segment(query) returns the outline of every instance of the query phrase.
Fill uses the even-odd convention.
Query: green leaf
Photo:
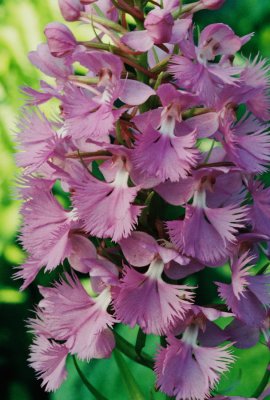
[[[132,360],[141,364],[148,368],[153,369],[154,365],[154,363],[152,359],[147,355],[143,353],[139,356],[138,355],[133,345],[131,344],[127,341],[120,335],[114,330],[114,334],[116,343],[116,347],[124,354],[128,357],[132,359]]]
[[[73,361],[76,369],[82,381],[89,391],[95,398],[97,400],[106,400],[108,399],[101,394],[98,391],[88,380],[83,373],[80,368],[74,355],[73,357]]]
[[[122,378],[126,387],[127,388],[130,400],[144,400],[144,397],[141,391],[130,370],[129,369],[127,364],[124,358],[118,350],[114,350],[114,356],[119,369],[121,373]]]

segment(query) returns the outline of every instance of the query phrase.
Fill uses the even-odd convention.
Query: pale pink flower
[[[42,336],[39,336],[35,338],[33,343],[30,347],[30,356],[28,360],[31,366],[37,373],[37,377],[42,380],[42,387],[45,387],[46,391],[56,391],[67,377],[67,371],[65,366],[68,353],[68,349],[65,345],[61,345]]]
[[[127,237],[135,226],[139,215],[140,215],[142,207],[133,204],[137,194],[139,187],[129,187],[128,182],[129,174],[120,158],[118,166],[118,171],[113,181],[109,182],[100,181],[89,174],[82,176],[81,182],[76,184],[75,192],[73,196],[73,203],[77,210],[79,218],[82,219],[85,230],[95,236],[106,238],[111,237],[113,241],[117,241],[124,237]]]
[[[46,328],[55,340],[65,340],[65,345],[71,354],[76,354],[81,359],[89,360],[92,358],[100,358],[109,357],[114,346],[114,338],[110,328],[116,320],[106,311],[111,301],[110,289],[106,288],[97,298],[91,298],[87,293],[76,276],[70,276],[66,274],[64,279],[67,281],[62,280],[51,288],[39,287],[40,291],[44,298],[39,304],[40,310],[38,314],[44,320]]]

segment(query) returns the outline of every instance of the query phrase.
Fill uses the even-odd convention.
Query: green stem
[[[193,3],[184,5],[179,7],[180,8],[172,13],[173,17],[175,20],[181,16],[183,14],[188,12],[193,11],[194,8],[199,5],[199,1]]]
[[[117,46],[111,44],[99,42],[87,41],[83,41],[81,42],[77,42],[80,44],[85,45],[84,46],[92,49],[96,49],[108,51],[115,54],[120,55],[118,56],[129,58],[131,61],[136,62],[136,58],[132,57],[135,56],[140,55],[143,53],[130,50],[127,46],[122,46],[122,48],[118,48]]]
[[[112,155],[113,154],[107,151],[99,150],[101,151],[91,152],[79,152],[79,154],[77,153],[70,153],[66,155],[66,158],[72,158],[77,159],[86,158],[90,158],[97,157],[95,158],[102,157],[108,157]]]
[[[130,65],[131,66],[136,70],[137,76],[138,78],[139,74],[140,72],[141,74],[141,76],[145,76],[151,78],[156,79],[156,75],[149,70],[148,70],[134,60],[133,59],[122,56],[121,57],[122,61],[126,64]],[[142,81],[145,82],[144,77]]]
[[[108,27],[112,29],[117,32],[125,34],[127,32],[125,28],[124,28],[120,25],[112,21],[97,15],[92,14],[90,15],[86,14],[88,13],[81,13],[82,16],[88,19],[92,22],[96,22],[106,27]]]
[[[122,50],[115,46],[110,44],[100,43],[89,41],[85,42],[78,42],[87,47],[91,49],[98,49],[107,51],[120,56],[123,62],[135,68],[135,70],[139,71],[144,77],[142,81],[144,81],[148,79],[147,77],[156,78],[156,75],[150,70],[148,70],[141,65],[137,63],[137,60],[133,57],[130,56]],[[145,53],[146,55],[147,57],[147,53]]]
[[[179,0],[179,8],[173,12],[172,13],[173,18],[176,20],[182,13],[183,8],[181,0]]]
[[[160,85],[162,82],[163,77],[164,75],[164,71],[163,71],[161,72],[160,72],[158,76],[154,86],[154,90],[157,90]]]
[[[154,365],[154,363],[152,359],[144,353],[142,353],[139,357],[136,352],[135,348],[127,341],[123,338],[116,331],[115,330],[114,333],[116,344],[117,349],[119,350],[128,357],[134,361],[151,369],[153,369]]]
[[[152,191],[147,195],[144,206],[145,206],[143,209],[139,219],[140,223],[145,226],[148,226],[149,207],[149,206],[153,197],[155,193],[156,192]],[[139,335],[140,330],[138,333],[137,339],[138,341]],[[135,348],[137,346],[137,342],[136,344]]]
[[[94,397],[97,400],[108,400],[108,399],[98,392],[96,388],[90,383],[81,370],[79,366],[75,357],[74,355],[73,357],[73,361],[78,374],[80,377],[82,381],[89,391]]]
[[[139,60],[139,64],[144,67],[147,71],[148,64],[147,57],[147,52],[142,54],[138,57]],[[149,80],[149,79],[145,74],[140,71],[137,71],[137,78],[142,82],[147,84]]]
[[[135,19],[142,21],[144,20],[144,16],[142,12],[138,9],[130,5],[124,0],[120,0],[116,1],[117,0],[112,0],[113,5],[117,8],[131,15]]]
[[[136,71],[137,79],[142,82],[146,84],[150,83],[149,82],[149,75],[142,71],[137,69]],[[146,70],[144,71],[148,71],[148,64],[147,53],[143,53],[138,57],[139,61],[139,65],[143,67]],[[144,102],[146,103],[140,105],[139,108],[139,109],[141,113],[145,112],[149,110],[149,106],[148,102]],[[137,24],[138,26],[138,22],[136,20]]]
[[[269,382],[270,378],[270,364],[269,364],[261,381],[259,385],[253,394],[252,397],[257,398],[262,394],[265,388]]]
[[[195,170],[203,168],[220,167],[230,167],[235,165],[233,163],[228,161],[223,161],[225,162],[219,162],[204,164],[206,163],[200,164],[194,168],[197,169]]]
[[[116,138],[119,144],[124,144],[124,143],[121,133],[121,128],[119,120],[116,123]]]
[[[92,173],[89,169],[86,163],[82,157],[79,150],[78,149],[77,153],[81,163],[82,163],[83,166],[92,177]]]
[[[135,350],[139,357],[141,356],[142,351],[145,346],[146,342],[146,335],[142,330],[140,327],[136,339]]]
[[[193,108],[189,110],[183,112],[182,114],[182,118],[185,119],[190,118],[194,116],[205,114],[212,111],[211,110],[211,109],[201,107],[203,108]]]
[[[87,84],[94,85],[98,84],[99,80],[99,78],[97,77],[90,77],[79,75],[69,75],[68,78],[71,81],[77,82],[81,82]]]
[[[170,55],[169,57],[167,57],[162,60],[157,64],[150,70],[152,73],[156,73],[161,71],[165,69],[166,68],[168,63],[170,59]]]
[[[89,41],[85,41],[87,42],[78,42],[85,46],[92,49],[106,50],[107,51],[112,52],[119,55],[123,55],[123,52],[115,46],[110,44],[104,43],[100,43]]]
[[[215,142],[215,141],[216,140],[212,139],[211,147],[210,148],[207,155],[206,159],[204,161],[205,164],[208,162],[214,148]]]
[[[266,263],[265,265],[260,268],[256,274],[257,275],[263,274],[267,269],[269,267],[269,263]]]

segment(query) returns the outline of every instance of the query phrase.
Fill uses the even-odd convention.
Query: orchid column
[[[216,389],[222,374],[230,369],[235,361],[234,348],[246,349],[256,345],[259,340],[269,347],[270,276],[267,271],[270,239],[270,189],[263,183],[270,163],[269,108],[269,71],[266,61],[257,56],[236,64],[235,56],[253,35],[240,37],[227,25],[220,23],[209,25],[198,34],[192,16],[201,10],[220,8],[224,0],[201,0],[187,4],[174,0],[153,1],[135,0],[58,0],[64,20],[85,24],[88,30],[84,41],[77,41],[70,29],[62,23],[52,22],[44,30],[47,41],[29,54],[29,60],[55,83],[40,80],[40,90],[23,87],[27,100],[18,124],[18,166],[22,168],[19,193],[23,201],[21,211],[23,219],[20,240],[27,254],[26,263],[18,268],[15,277],[23,280],[22,290],[34,281],[41,282],[43,273],[54,271],[60,277],[48,287],[39,284],[41,299],[27,325],[34,336],[29,361],[47,391],[56,391],[67,377],[66,359],[71,356],[83,382],[96,399],[106,399],[100,388],[95,388],[79,368],[77,361],[106,358],[115,352],[121,372],[123,367],[120,351],[144,367],[151,368],[156,376],[156,389],[177,400],[231,399]],[[122,338],[118,331],[120,324],[139,328],[136,346]],[[263,399],[267,394],[269,367],[249,398]],[[156,353],[151,357],[147,345],[148,335],[156,335]],[[214,285],[216,293],[211,302],[197,293],[206,293]],[[50,119],[44,111],[44,102],[54,108]],[[212,272],[212,281],[202,284],[209,268]],[[229,320],[223,329],[215,322],[221,318]],[[227,270],[227,279],[221,280],[220,270]],[[138,398],[142,399],[139,386],[135,384]]]

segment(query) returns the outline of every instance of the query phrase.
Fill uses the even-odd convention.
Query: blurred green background
[[[62,20],[58,10],[57,0],[0,0],[0,169],[0,328],[0,400],[32,400],[41,399],[68,400],[91,399],[91,396],[83,386],[78,378],[71,362],[68,363],[69,379],[56,394],[48,395],[41,390],[32,370],[27,365],[27,349],[31,338],[26,334],[25,321],[29,316],[34,302],[39,301],[35,285],[31,285],[29,289],[22,293],[18,291],[19,283],[12,280],[12,267],[21,263],[25,257],[16,240],[17,231],[19,227],[18,202],[14,200],[14,181],[16,170],[14,163],[14,144],[13,139],[19,107],[23,104],[23,97],[19,89],[22,85],[31,85],[37,89],[41,74],[28,63],[27,55],[28,51],[35,49],[38,43],[44,40],[43,29],[46,23],[55,20]],[[221,10],[210,12],[202,12],[195,17],[201,27],[213,22],[224,22],[230,24],[239,36],[255,31],[255,36],[243,50],[244,55],[251,53],[253,58],[259,51],[264,57],[270,57],[270,0],[228,0]],[[240,358],[233,370],[221,381],[221,387],[241,396],[250,396],[262,377],[268,356],[265,346],[260,344],[254,348],[246,351],[237,351]],[[83,367],[86,373],[97,387],[103,388],[109,399],[116,400],[129,398],[113,357],[100,362],[95,361]],[[151,372],[126,360],[131,368],[135,378],[141,385],[144,399],[153,399],[153,376]],[[135,339],[136,331],[124,328],[123,334],[131,340]],[[155,346],[156,339],[152,338],[148,344]],[[166,398],[162,395],[158,396],[154,398]]]

